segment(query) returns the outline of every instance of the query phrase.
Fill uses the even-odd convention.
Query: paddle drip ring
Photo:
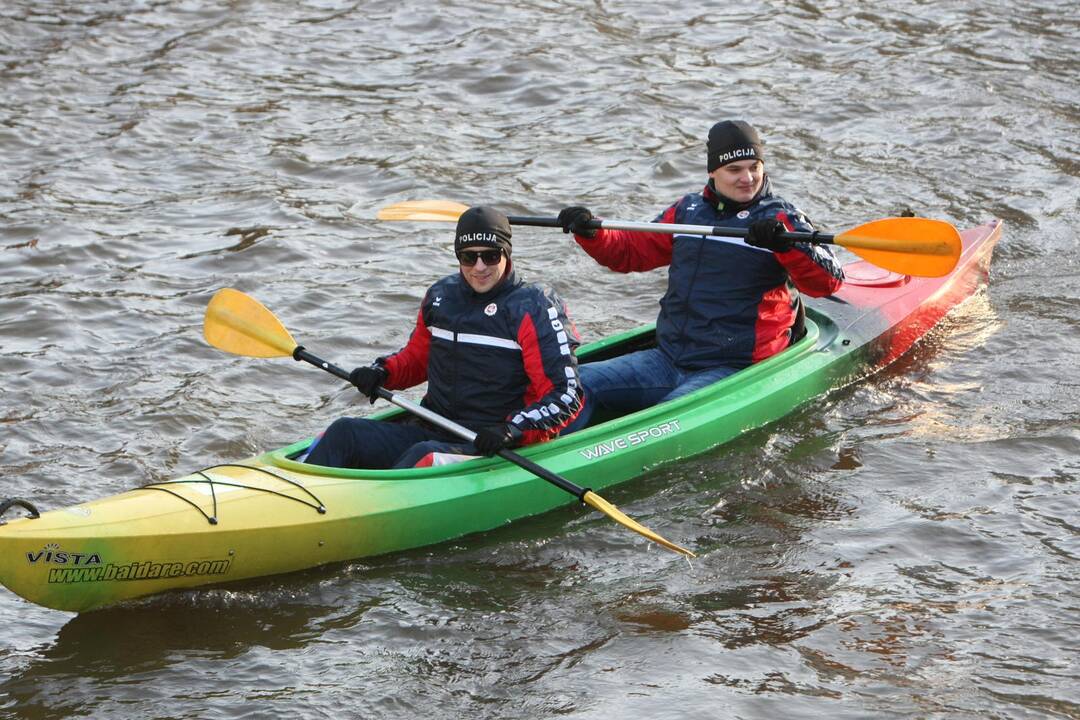
[[[34,519],[39,518],[40,514],[36,507],[28,501],[17,498],[9,498],[0,503],[0,525],[4,525],[7,521],[3,519],[3,515],[12,507],[20,507],[26,510],[30,513],[29,518]]]

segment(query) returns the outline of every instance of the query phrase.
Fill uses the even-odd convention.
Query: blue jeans
[[[305,463],[331,467],[381,469],[412,467],[429,452],[443,452],[473,455],[480,455],[470,442],[449,440],[445,434],[416,423],[406,422],[387,422],[363,418],[339,418],[333,422],[322,436],[313,443]]]
[[[639,351],[600,362],[582,364],[579,369],[585,401],[581,414],[561,433],[564,435],[586,427],[595,411],[601,410],[620,415],[629,413],[679,397],[718,381],[734,373],[737,369],[723,366],[701,370],[683,370],[678,368],[657,348]]]

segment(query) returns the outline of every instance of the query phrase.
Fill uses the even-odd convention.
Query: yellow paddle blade
[[[235,289],[226,288],[217,292],[211,300],[206,310],[204,322],[204,336],[208,343],[224,351],[239,355],[254,357],[272,357],[291,356],[297,345],[287,330],[271,312],[255,299]]]
[[[835,236],[834,243],[847,248],[860,257],[882,268],[907,275],[930,277],[946,276],[956,266],[962,250],[961,238],[955,227],[944,221],[910,217],[876,219]]]
[[[436,200],[420,200],[397,203],[380,209],[376,216],[378,220],[395,221],[435,221],[456,222],[459,217],[469,206],[450,201]]]
[[[604,499],[591,491],[586,491],[581,499],[590,506],[603,513],[616,522],[666,548],[687,557],[696,557],[695,553],[669,541],[630,518]]]

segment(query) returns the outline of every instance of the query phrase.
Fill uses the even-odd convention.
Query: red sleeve
[[[382,364],[390,374],[384,386],[388,389],[393,390],[405,389],[424,382],[427,378],[427,365],[431,334],[424,321],[422,307],[417,316],[416,325],[406,346],[396,353],[384,359]]]
[[[546,441],[554,437],[579,414],[583,402],[574,350],[579,344],[575,329],[565,313],[565,308],[559,300],[547,307],[542,306],[533,314],[525,314],[518,328],[517,340],[522,350],[523,366],[529,380],[523,400],[524,408],[512,414],[511,422],[523,431],[523,444]]]
[[[775,253],[776,258],[784,267],[798,290],[811,297],[822,297],[834,294],[843,284],[843,270],[830,248],[821,245],[805,243],[796,243],[791,250]],[[777,217],[789,231],[794,231],[796,227],[786,213],[778,213]]]
[[[672,253],[672,235],[667,233],[656,233],[599,229],[594,239],[575,235],[576,242],[592,257],[599,263],[617,272],[647,271],[670,264]],[[671,206],[660,218],[660,222],[673,223],[676,206]]]

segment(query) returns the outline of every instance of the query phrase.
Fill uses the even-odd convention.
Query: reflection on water
[[[84,710],[87,692],[115,697],[112,688],[176,674],[176,666],[197,663],[204,671],[249,657],[254,647],[272,651],[303,647],[320,633],[315,620],[329,609],[290,605],[252,607],[241,604],[230,607],[226,604],[214,608],[204,596],[198,604],[181,608],[156,605],[124,607],[76,616],[64,626],[51,641],[37,646],[20,670],[0,683],[0,698],[7,698],[23,717],[69,717]]]

